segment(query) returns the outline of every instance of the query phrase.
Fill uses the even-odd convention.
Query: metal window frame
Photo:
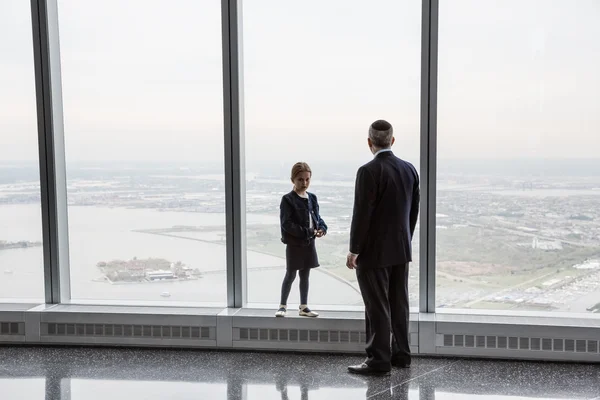
[[[419,306],[420,312],[427,313],[434,313],[436,306],[436,195],[437,129],[437,90],[438,68],[438,32],[439,0],[422,0],[421,79],[421,138],[420,142],[421,154],[420,162],[421,174],[421,202],[420,225],[420,291]]]
[[[58,24],[58,11],[57,0],[31,0],[32,26],[35,74],[40,181],[42,216],[44,274],[46,303],[55,304],[69,302],[70,296],[69,250],[65,156],[60,51]]]
[[[226,205],[227,287],[227,306],[236,308],[245,307],[247,300],[246,241],[246,205],[245,164],[243,87],[242,30],[242,5],[241,0],[221,0],[222,14],[223,78],[224,121]]]
[[[31,4],[37,114],[45,289],[45,299],[48,304],[70,303],[70,285],[67,195],[58,13],[57,0],[30,0]],[[436,342],[439,338],[441,328],[456,333],[456,326],[465,324],[464,314],[477,315],[477,310],[452,310],[457,316],[455,321],[452,314],[441,322],[441,314],[436,312],[436,233],[437,111],[439,0],[422,0],[421,95],[420,162],[422,199],[421,203],[420,230],[420,313],[418,321],[419,351],[424,354],[456,354],[439,350]],[[219,318],[226,319],[239,311],[234,309],[247,306],[245,166],[242,48],[242,0],[221,0],[222,28],[224,121],[227,257],[227,308]],[[45,306],[41,305],[26,316],[29,325],[25,336],[33,342],[39,341],[39,322]],[[573,324],[550,326],[565,332],[573,330]],[[522,313],[505,312],[510,317],[528,317]],[[496,353],[476,353],[472,355],[496,356]],[[222,326],[225,331],[233,326],[226,321]],[[593,332],[573,339],[593,337]],[[549,315],[560,320],[563,315]],[[230,347],[225,337],[223,347]],[[485,310],[484,315],[491,315],[490,310]],[[465,349],[459,349],[461,355]]]
[[[57,0],[31,0],[37,108],[40,180],[41,192],[45,289],[46,303],[54,304],[70,302],[70,281],[66,171],[58,14]],[[242,0],[221,0],[223,72],[224,138],[227,258],[227,306],[237,308],[247,306],[245,166],[242,42]],[[420,308],[421,312],[435,313],[435,247],[437,99],[437,61],[439,0],[422,0],[421,96],[421,189]]]

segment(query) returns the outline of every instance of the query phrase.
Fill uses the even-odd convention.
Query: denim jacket
[[[308,199],[300,197],[296,192],[292,191],[282,197],[280,208],[281,238],[282,242],[286,244],[301,246],[306,246],[310,244],[310,241],[314,239],[314,230],[322,230],[327,233],[327,226],[319,214],[319,207],[317,198],[313,193],[308,193]],[[309,220],[309,214],[313,221],[313,230],[310,229]]]

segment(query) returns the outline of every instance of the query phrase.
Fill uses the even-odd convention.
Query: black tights
[[[280,305],[287,305],[287,300],[293,283],[296,277],[296,270],[287,270],[287,271],[282,284],[281,297]],[[307,268],[299,270],[300,282],[300,290],[301,304],[306,306],[308,296],[310,268]]]

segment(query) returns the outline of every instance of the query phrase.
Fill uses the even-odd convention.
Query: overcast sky
[[[345,160],[368,161],[365,135],[371,121],[386,118],[396,127],[396,153],[418,163],[420,107],[420,69],[421,0],[309,0],[302,2],[278,0],[250,0],[244,6],[244,76],[247,161]],[[69,162],[85,160],[219,161],[223,158],[221,37],[220,0],[105,0],[101,1],[59,0],[62,70],[67,157]],[[597,157],[600,141],[600,0],[440,0],[440,21],[438,154],[440,158]],[[29,1],[0,0],[0,160],[36,160],[37,150],[32,46]]]

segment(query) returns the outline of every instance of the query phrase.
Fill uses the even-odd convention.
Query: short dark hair
[[[369,132],[369,137],[375,147],[382,148],[387,148],[391,146],[392,142],[393,133],[393,129],[392,125],[388,122],[384,120],[377,120],[370,125]]]

